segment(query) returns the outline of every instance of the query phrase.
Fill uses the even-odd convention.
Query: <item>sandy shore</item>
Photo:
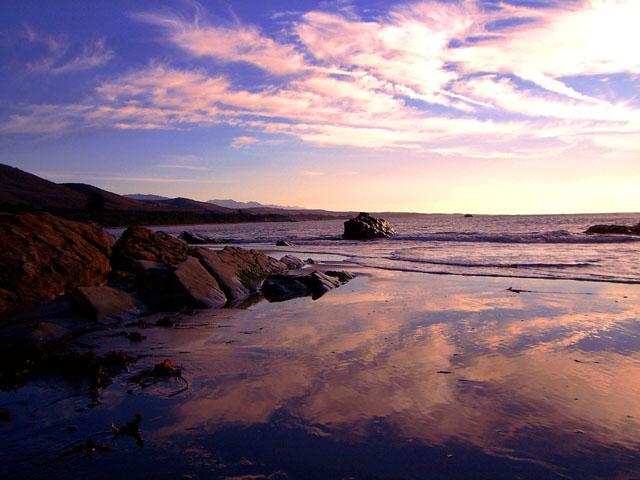
[[[81,336],[79,349],[92,345],[99,354],[112,348],[142,357],[100,394],[100,404],[90,409],[86,382],[41,376],[15,392],[0,392],[0,408],[9,409],[14,419],[0,422],[3,441],[0,457],[4,478],[107,478],[118,474],[124,478],[228,478],[372,478],[552,478],[627,477],[640,474],[640,289],[633,285],[563,281],[458,277],[359,269],[360,277],[314,301],[309,297],[271,304],[263,300],[243,310],[222,309],[177,316],[177,328],[123,328]],[[159,379],[143,386],[126,380],[164,359],[182,366],[182,377]],[[141,413],[142,449],[131,434],[114,436],[110,426],[131,423],[135,412]],[[147,338],[137,343],[115,333],[136,330]],[[89,437],[105,448],[91,452],[79,447]],[[151,323],[162,314],[146,318]]]

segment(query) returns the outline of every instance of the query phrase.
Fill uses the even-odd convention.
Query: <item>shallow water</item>
[[[347,260],[363,266],[394,270],[457,275],[496,276],[518,278],[573,279],[577,280],[632,283],[640,283],[640,237],[620,235],[588,235],[583,232],[593,224],[619,224],[634,225],[640,222],[640,213],[631,214],[479,216],[468,218],[461,215],[417,215],[388,217],[389,221],[398,233],[391,238],[365,242],[339,240],[343,230],[343,220],[294,222],[157,227],[176,236],[185,230],[214,238],[223,243],[270,251],[275,256],[291,253],[306,258],[333,260]],[[274,250],[277,239],[285,239],[293,243],[292,247]]]
[[[5,445],[0,454],[4,478],[67,478],[71,472],[78,478],[135,477],[179,478],[186,473],[196,478],[557,478],[628,478],[640,476],[640,289],[637,285],[585,282],[442,276],[368,269],[373,276],[364,275],[316,300],[305,298],[274,304],[262,301],[243,311],[208,311],[181,319],[184,329],[144,329],[145,341],[137,345],[109,332],[87,335],[81,342],[148,354],[104,391],[99,406],[87,409],[86,385],[43,377],[17,392],[0,393],[0,406],[12,409],[16,419],[0,426]],[[175,379],[127,392],[126,377],[165,358],[182,363],[189,390],[171,397],[182,385]],[[130,437],[111,438],[110,424],[122,425],[131,420],[134,412],[142,412],[143,449]],[[110,452],[96,452],[90,459],[81,453],[69,453],[65,446],[90,435],[112,446]]]

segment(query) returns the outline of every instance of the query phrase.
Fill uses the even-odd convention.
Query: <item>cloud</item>
[[[212,169],[211,168],[200,166],[193,165],[173,164],[159,164],[155,167],[164,168],[177,169],[181,169],[197,171],[209,171]]]
[[[233,148],[240,148],[247,145],[253,144],[259,142],[259,139],[255,138],[256,137],[245,136],[241,136],[239,137],[235,137],[232,142],[230,146]]]
[[[205,20],[201,6],[193,19],[153,12],[137,13],[132,18],[161,28],[164,40],[198,63],[149,60],[147,66],[102,79],[92,96],[76,105],[40,105],[19,107],[0,127],[2,133],[61,133],[78,128],[171,129],[228,125],[241,131],[229,145],[234,149],[255,143],[272,141],[269,136],[287,137],[314,145],[467,155],[472,157],[533,158],[575,148],[601,152],[606,146],[619,145],[628,153],[640,149],[627,139],[640,132],[639,110],[629,98],[615,92],[615,75],[601,80],[615,93],[606,100],[570,81],[586,74],[640,74],[640,58],[633,49],[640,39],[634,20],[640,16],[640,3],[629,0],[590,0],[537,8],[533,3],[501,4],[499,9],[485,10],[477,1],[441,2],[435,0],[395,6],[372,21],[359,18],[353,9],[346,15],[313,10],[300,15],[277,16],[282,29],[276,40],[257,27],[243,24],[221,25]],[[264,72],[251,87],[239,81],[234,69],[219,70],[218,64],[250,63]],[[48,37],[50,52],[64,52],[66,47],[59,38]],[[92,63],[67,61],[49,68]],[[29,29],[27,36],[35,40],[43,38]],[[97,52],[105,50],[103,42],[91,50]]]
[[[46,57],[30,62],[27,66],[28,71],[35,73],[47,73],[56,75],[87,70],[102,66],[110,61],[114,56],[114,52],[106,47],[106,40],[102,38],[95,40],[81,48],[83,49],[76,55],[69,55],[68,53],[71,47],[69,40],[63,35],[57,36],[45,36],[40,34],[29,26],[25,26],[24,36],[31,42],[41,44],[45,46],[49,53]]]
[[[172,42],[192,55],[199,57],[209,57],[228,62],[248,62],[277,75],[296,73],[305,65],[303,55],[295,50],[295,46],[279,43],[262,34],[257,27],[238,25],[227,27],[211,25],[201,18],[197,17],[191,22],[177,16],[169,16],[146,12],[132,15],[135,19],[161,27],[168,35]]]

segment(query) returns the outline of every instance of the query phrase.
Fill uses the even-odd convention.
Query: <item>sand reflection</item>
[[[246,426],[280,419],[318,434],[360,441],[381,425],[397,440],[435,445],[455,441],[476,445],[487,451],[518,457],[555,455],[611,446],[633,449],[640,445],[640,357],[636,325],[640,312],[637,286],[576,284],[572,282],[521,281],[522,286],[540,293],[514,294],[505,290],[509,283],[503,279],[465,279],[389,272],[370,279],[363,278],[314,302],[307,298],[273,306],[264,302],[232,318],[233,331],[212,333],[200,343],[193,369],[194,376],[192,392],[174,407],[177,421],[165,429],[166,434],[183,432],[187,427],[214,429],[230,425]],[[236,342],[228,346],[222,341],[228,336]],[[248,335],[246,330],[262,328],[259,333]]]

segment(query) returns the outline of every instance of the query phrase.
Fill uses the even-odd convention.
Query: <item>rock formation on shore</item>
[[[621,225],[607,224],[603,224],[591,226],[584,233],[591,234],[611,234],[634,235],[640,235],[640,222],[634,226]]]
[[[396,233],[389,223],[382,219],[373,217],[368,214],[363,212],[353,219],[347,220],[344,224],[344,233],[342,238],[348,240],[362,240],[378,238],[386,238]]]
[[[19,305],[33,304],[62,294],[69,293],[77,286],[94,286],[104,283],[111,268],[109,259],[111,254],[110,239],[108,234],[100,227],[94,224],[76,222],[62,219],[46,213],[0,214],[0,243],[2,250],[0,257],[0,311]]]
[[[257,251],[228,246],[219,251],[198,247],[190,247],[169,235],[139,227],[129,227],[111,247],[113,239],[98,225],[61,219],[45,213],[0,214],[0,239],[5,250],[0,260],[0,311],[17,306],[33,304],[70,292],[70,314],[93,320],[136,315],[146,311],[174,311],[197,308],[218,308],[239,303],[251,295],[261,292],[262,282],[274,275],[270,285],[290,282],[284,273],[304,267],[306,262],[289,254],[280,261]],[[273,295],[282,298],[309,294],[316,297],[344,282],[344,278],[337,279],[317,272],[310,274],[297,274],[295,281],[304,286],[296,295]]]

